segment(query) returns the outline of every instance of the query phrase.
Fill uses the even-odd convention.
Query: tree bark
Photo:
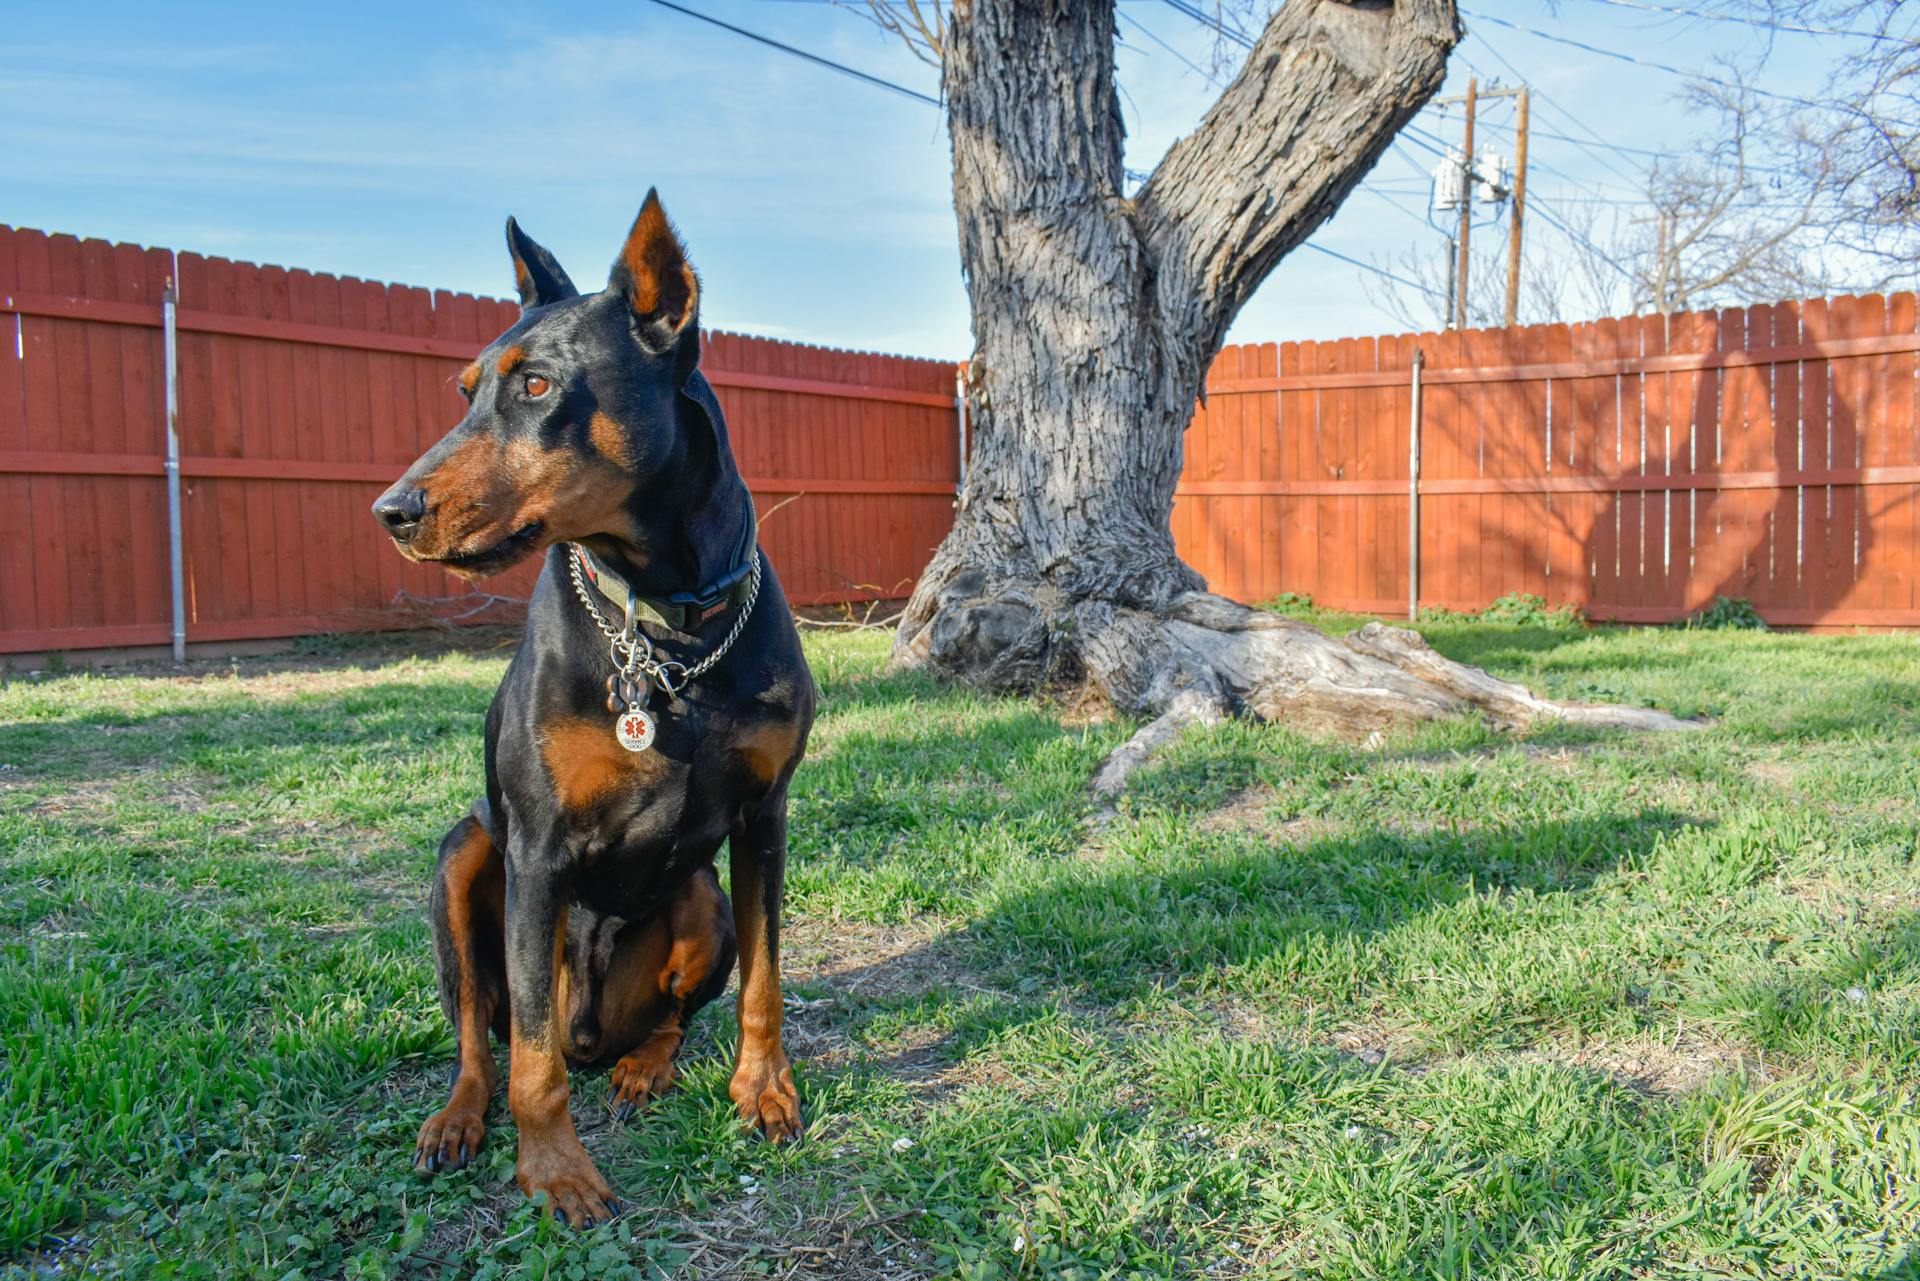
[[[1515,725],[1550,712],[1552,705],[1434,655],[1408,633],[1369,629],[1349,643],[1215,596],[1176,553],[1169,524],[1184,435],[1207,370],[1239,308],[1278,261],[1327,219],[1441,82],[1458,29],[1453,0],[1289,0],[1267,24],[1241,71],[1194,132],[1174,145],[1134,198],[1124,195],[1123,130],[1114,78],[1113,0],[959,0],[941,46],[962,263],[970,298],[975,348],[969,371],[973,443],[954,526],[921,578],[896,634],[895,660],[1005,690],[1090,681],[1122,712],[1156,718],[1155,743],[1186,722],[1242,711],[1357,734],[1478,706]]]

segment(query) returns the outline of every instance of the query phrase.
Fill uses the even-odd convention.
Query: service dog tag
[[[656,718],[645,709],[632,705],[617,717],[615,723],[615,736],[623,748],[636,753],[647,750],[655,740],[657,729]]]

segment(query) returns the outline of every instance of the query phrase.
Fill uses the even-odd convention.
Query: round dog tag
[[[650,712],[638,707],[632,707],[618,716],[615,723],[615,735],[621,746],[632,752],[646,751],[654,741],[657,729],[656,719]]]

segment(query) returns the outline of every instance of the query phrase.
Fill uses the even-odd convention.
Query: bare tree
[[[1518,323],[1550,323],[1621,313],[1629,309],[1631,292],[1615,263],[1614,251],[1599,248],[1618,240],[1621,221],[1613,209],[1583,203],[1559,209],[1572,235],[1563,235],[1537,221],[1523,241]],[[1378,271],[1361,274],[1359,284],[1367,299],[1413,331],[1442,330],[1453,324],[1448,299],[1456,251],[1454,242],[1438,235],[1393,253],[1373,255]],[[1475,329],[1504,327],[1508,223],[1503,222],[1475,232],[1476,260],[1498,267],[1482,267],[1469,274],[1466,323]]]
[[[1820,213],[1835,194],[1825,173],[1807,174],[1794,183],[1772,182],[1753,166],[1753,128],[1765,118],[1745,84],[1695,85],[1690,96],[1724,123],[1716,137],[1693,156],[1676,162],[1656,162],[1648,181],[1648,202],[1653,220],[1624,248],[1633,265],[1633,309],[1669,314],[1719,305],[1805,297],[1825,292],[1831,282],[1820,251],[1826,232]]]
[[[1818,36],[1837,50],[1823,92],[1813,100],[1776,101],[1772,123],[1793,180],[1801,190],[1820,192],[1814,217],[1831,247],[1853,257],[1848,269],[1874,287],[1912,284],[1920,251],[1920,6],[1895,0],[1710,0],[1709,10],[1717,16],[1738,18],[1784,34],[1794,32]]]
[[[897,630],[894,660],[1002,688],[1026,690],[1057,681],[1089,682],[1118,708],[1155,719],[1100,779],[1114,787],[1143,752],[1187,722],[1241,712],[1357,734],[1479,707],[1507,725],[1555,715],[1671,727],[1671,719],[1624,709],[1566,709],[1438,657],[1413,635],[1374,625],[1345,641],[1211,594],[1175,550],[1169,523],[1183,437],[1207,369],[1239,308],[1275,265],[1330,217],[1441,82],[1459,29],[1453,0],[1290,0],[1263,24],[1241,68],[1193,133],[1177,141],[1129,198],[1115,73],[1115,0],[963,0],[924,22],[902,4],[879,1],[896,32],[936,41],[953,158],[953,191],[975,346],[969,370],[974,429],[970,466],[952,530],[924,572]]]

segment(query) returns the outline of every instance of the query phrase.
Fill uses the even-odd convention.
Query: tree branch
[[[1290,0],[1268,21],[1241,70],[1194,132],[1172,146],[1135,199],[1141,235],[1154,260],[1159,307],[1175,331],[1199,341],[1208,355],[1217,348],[1238,309],[1276,263],[1331,216],[1404,125],[1441,85],[1449,52],[1461,35],[1453,0]]]

